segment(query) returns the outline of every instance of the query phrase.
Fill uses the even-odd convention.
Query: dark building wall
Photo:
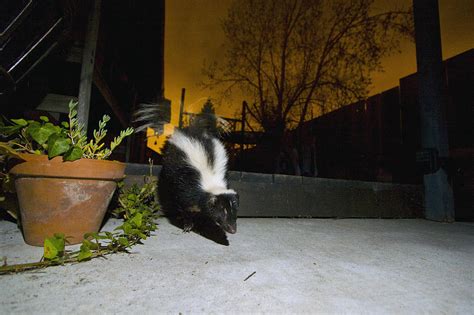
[[[70,98],[78,95],[80,82],[83,51],[88,16],[92,8],[92,0],[49,0],[44,2],[33,1],[31,8],[23,18],[18,19],[18,26],[9,34],[0,36],[0,68],[7,70],[0,73],[0,113],[8,118],[24,117],[30,119],[49,114],[37,109],[48,94],[59,95],[66,99],[63,103],[66,109]],[[116,135],[132,122],[132,114],[139,102],[160,102],[164,97],[164,48],[165,0],[121,1],[101,0],[98,36],[95,53],[94,75],[91,96],[89,116],[90,133],[105,113],[113,118],[107,126],[110,135]],[[134,135],[128,148],[124,144],[114,152],[118,153],[114,158],[125,160],[127,149],[129,159],[133,161],[146,162],[148,159],[144,135]],[[9,3],[7,7],[1,9],[7,21],[14,20],[18,14],[30,2],[23,0],[14,5]],[[57,19],[61,20],[56,29],[40,41]],[[54,117],[49,117],[52,121],[65,119],[65,115],[55,113]],[[6,24],[0,22],[0,33],[4,32]],[[36,47],[33,53],[27,53],[31,47]],[[17,62],[18,66],[11,68]]]

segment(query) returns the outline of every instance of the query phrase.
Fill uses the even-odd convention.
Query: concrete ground
[[[81,264],[56,267],[34,272],[0,276],[0,314],[96,314],[217,313],[327,313],[332,314],[353,313],[378,314],[474,314],[474,223],[443,224],[421,220],[332,219],[238,219],[238,234],[228,236],[230,246],[223,246],[194,233],[184,234],[164,219],[160,219],[158,232],[143,245],[133,248],[133,255],[119,254]],[[7,256],[9,263],[39,260],[42,249],[25,245],[15,224],[0,220],[0,256]],[[111,229],[119,222],[110,220],[104,228]]]

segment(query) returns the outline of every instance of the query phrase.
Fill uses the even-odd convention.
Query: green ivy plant
[[[107,134],[106,125],[110,120],[110,116],[106,115],[99,121],[99,128],[93,131],[93,138],[88,141],[83,125],[78,122],[77,115],[77,102],[70,100],[69,105],[68,121],[64,121],[60,125],[56,125],[50,122],[47,116],[41,116],[40,121],[20,119],[12,119],[8,125],[0,117],[0,138],[5,141],[0,141],[0,203],[8,203],[7,208],[7,212],[15,218],[18,217],[17,207],[9,201],[7,197],[9,193],[13,193],[12,188],[12,184],[7,171],[3,169],[6,164],[6,158],[13,158],[22,159],[19,153],[42,154],[46,154],[50,159],[61,155],[64,161],[73,161],[82,158],[103,160],[108,159],[115,148],[123,141],[125,137],[130,136],[134,132],[134,128],[128,128],[124,130],[106,147],[103,141]]]
[[[46,268],[47,267],[87,261],[95,258],[119,252],[128,252],[131,247],[140,243],[148,237],[156,230],[157,226],[155,221],[158,217],[158,212],[159,208],[155,196],[157,181],[147,177],[146,183],[141,187],[134,185],[125,189],[121,183],[117,209],[112,212],[115,216],[123,218],[124,222],[112,232],[107,231],[95,233],[86,233],[79,249],[74,251],[70,251],[66,249],[67,242],[67,237],[63,234],[58,233],[44,240],[44,253],[42,259],[38,262],[10,265],[7,264],[6,257],[2,266],[0,266],[0,275],[20,272],[29,270]]]
[[[108,147],[102,142],[107,133],[106,125],[110,118],[107,114],[99,122],[99,128],[93,132],[93,139],[88,140],[83,126],[77,119],[77,102],[70,100],[69,109],[68,122],[63,122],[58,126],[50,122],[47,116],[41,116],[39,121],[20,119],[12,119],[10,125],[6,125],[0,121],[0,135],[5,138],[14,138],[6,142],[0,142],[0,153],[5,155],[18,157],[18,153],[46,154],[49,158],[53,158],[57,156],[62,156],[64,161],[73,161],[81,158],[96,159],[105,159],[109,158],[113,150],[122,142],[124,138],[131,135],[135,130],[130,127],[120,132],[119,136],[115,137]]]

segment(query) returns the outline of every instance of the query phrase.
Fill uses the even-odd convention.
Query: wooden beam
[[[95,59],[96,48],[99,28],[101,8],[101,0],[94,0],[93,5],[89,13],[82,58],[82,64],[78,102],[79,100],[78,109],[78,121],[84,125],[84,130],[87,132],[89,114],[91,90],[93,78]]]

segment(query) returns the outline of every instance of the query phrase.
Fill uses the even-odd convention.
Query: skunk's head
[[[239,203],[239,198],[238,194],[234,193],[226,193],[217,195],[211,197],[210,206],[210,212],[211,216],[215,223],[228,233],[235,234],[237,229],[236,221],[237,219],[237,214]]]

